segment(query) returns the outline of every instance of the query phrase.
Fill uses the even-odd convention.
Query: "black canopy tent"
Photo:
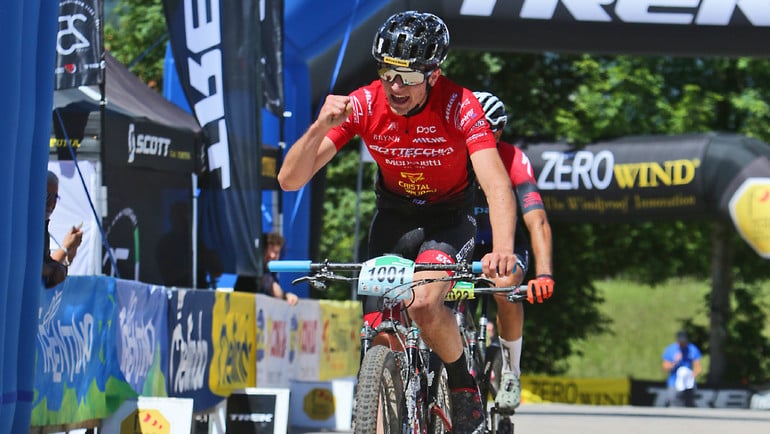
[[[196,173],[199,150],[203,143],[201,130],[194,117],[152,90],[109,53],[105,53],[104,96],[97,86],[73,88],[56,91],[54,97],[52,152],[62,159],[70,158],[65,138],[74,144],[78,157],[99,161],[103,166],[102,183],[106,188],[106,213],[103,217],[103,234],[116,261],[116,271],[105,253],[104,274],[116,274],[123,278],[140,280],[151,283],[185,286],[195,286],[193,270],[197,264],[194,246],[198,245],[194,229],[196,217],[194,197]],[[160,255],[167,251],[175,251],[175,255]],[[167,244],[160,247],[161,239]]]

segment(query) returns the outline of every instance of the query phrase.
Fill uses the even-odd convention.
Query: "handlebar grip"
[[[311,271],[311,260],[274,260],[272,261],[268,261],[267,266],[268,270],[272,272],[306,272],[306,273]]]
[[[472,272],[478,274],[482,272],[482,265],[480,261],[473,261],[472,264]]]

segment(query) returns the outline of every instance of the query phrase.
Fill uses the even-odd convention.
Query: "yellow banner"
[[[592,379],[588,378],[581,379],[560,377],[528,376],[522,375],[521,380],[523,402],[554,402],[576,404],[605,405],[628,405],[630,394],[630,380],[625,378]]]
[[[250,293],[230,292],[223,292],[217,291],[212,316],[212,334],[213,352],[209,377],[209,385],[212,392],[218,395],[227,396],[232,390],[256,386],[256,312],[255,295]]]
[[[360,330],[363,322],[360,302],[343,301],[319,300],[322,322],[322,351],[320,359],[319,381],[325,381],[336,378],[356,375],[359,367],[360,349]]]

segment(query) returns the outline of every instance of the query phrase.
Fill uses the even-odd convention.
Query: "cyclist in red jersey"
[[[551,230],[530,162],[525,153],[518,147],[500,140],[507,120],[504,103],[494,94],[478,91],[473,93],[480,102],[497,142],[497,148],[510,177],[524,225],[519,220],[516,229],[514,250],[520,265],[513,274],[496,280],[497,286],[515,286],[522,282],[528,270],[530,246],[534,254],[536,277],[528,282],[528,301],[541,303],[551,297],[554,287],[552,272],[552,243]],[[508,302],[504,296],[495,297],[498,307],[497,320],[499,340],[503,358],[500,385],[495,401],[499,409],[504,413],[513,412],[520,404],[521,391],[519,378],[524,316],[523,304]],[[483,194],[479,194],[474,211],[478,225],[476,256],[482,255],[490,249],[491,236],[488,215],[488,208]]]
[[[372,48],[380,78],[346,96],[331,95],[326,98],[318,117],[303,136],[289,149],[278,175],[280,186],[286,190],[296,190],[305,185],[319,169],[328,163],[339,149],[357,135],[362,137],[378,166],[377,208],[370,227],[368,254],[370,258],[386,253],[397,253],[419,262],[434,263],[452,263],[470,258],[474,248],[476,228],[472,204],[477,181],[488,199],[494,246],[482,260],[483,272],[491,277],[510,275],[517,265],[513,249],[516,206],[509,178],[497,151],[495,140],[478,102],[471,92],[442,76],[440,66],[448,52],[449,32],[442,20],[433,14],[408,11],[390,16],[376,32]],[[409,315],[419,325],[422,338],[446,364],[451,394],[453,431],[465,434],[484,430],[484,413],[476,384],[468,370],[458,329],[452,313],[444,304],[444,297],[451,285],[442,281],[418,287],[407,304]],[[373,325],[376,321],[378,298],[368,296],[364,301],[365,318]],[[415,279],[441,276],[441,272],[415,272]]]

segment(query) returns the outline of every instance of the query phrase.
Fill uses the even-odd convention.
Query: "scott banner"
[[[61,0],[60,4],[56,45],[55,82],[54,89],[57,90],[75,87],[99,84],[102,80],[101,67],[101,57],[103,50],[103,34],[102,23],[103,11],[102,0]]]
[[[204,157],[208,175],[201,177],[201,229],[220,254],[226,271],[248,276],[261,275],[261,256],[258,251],[261,232],[261,142],[260,121],[262,89],[280,89],[278,78],[281,68],[280,64],[266,64],[280,58],[280,44],[274,38],[281,35],[281,24],[276,22],[270,27],[263,20],[278,20],[282,15],[282,1],[255,1],[227,2],[219,0],[163,0],[172,50],[178,75],[188,101],[208,141]],[[281,96],[267,96],[270,106],[282,106]],[[261,45],[263,27],[271,33],[265,37],[272,43]],[[264,86],[260,77],[269,77],[272,84]]]

